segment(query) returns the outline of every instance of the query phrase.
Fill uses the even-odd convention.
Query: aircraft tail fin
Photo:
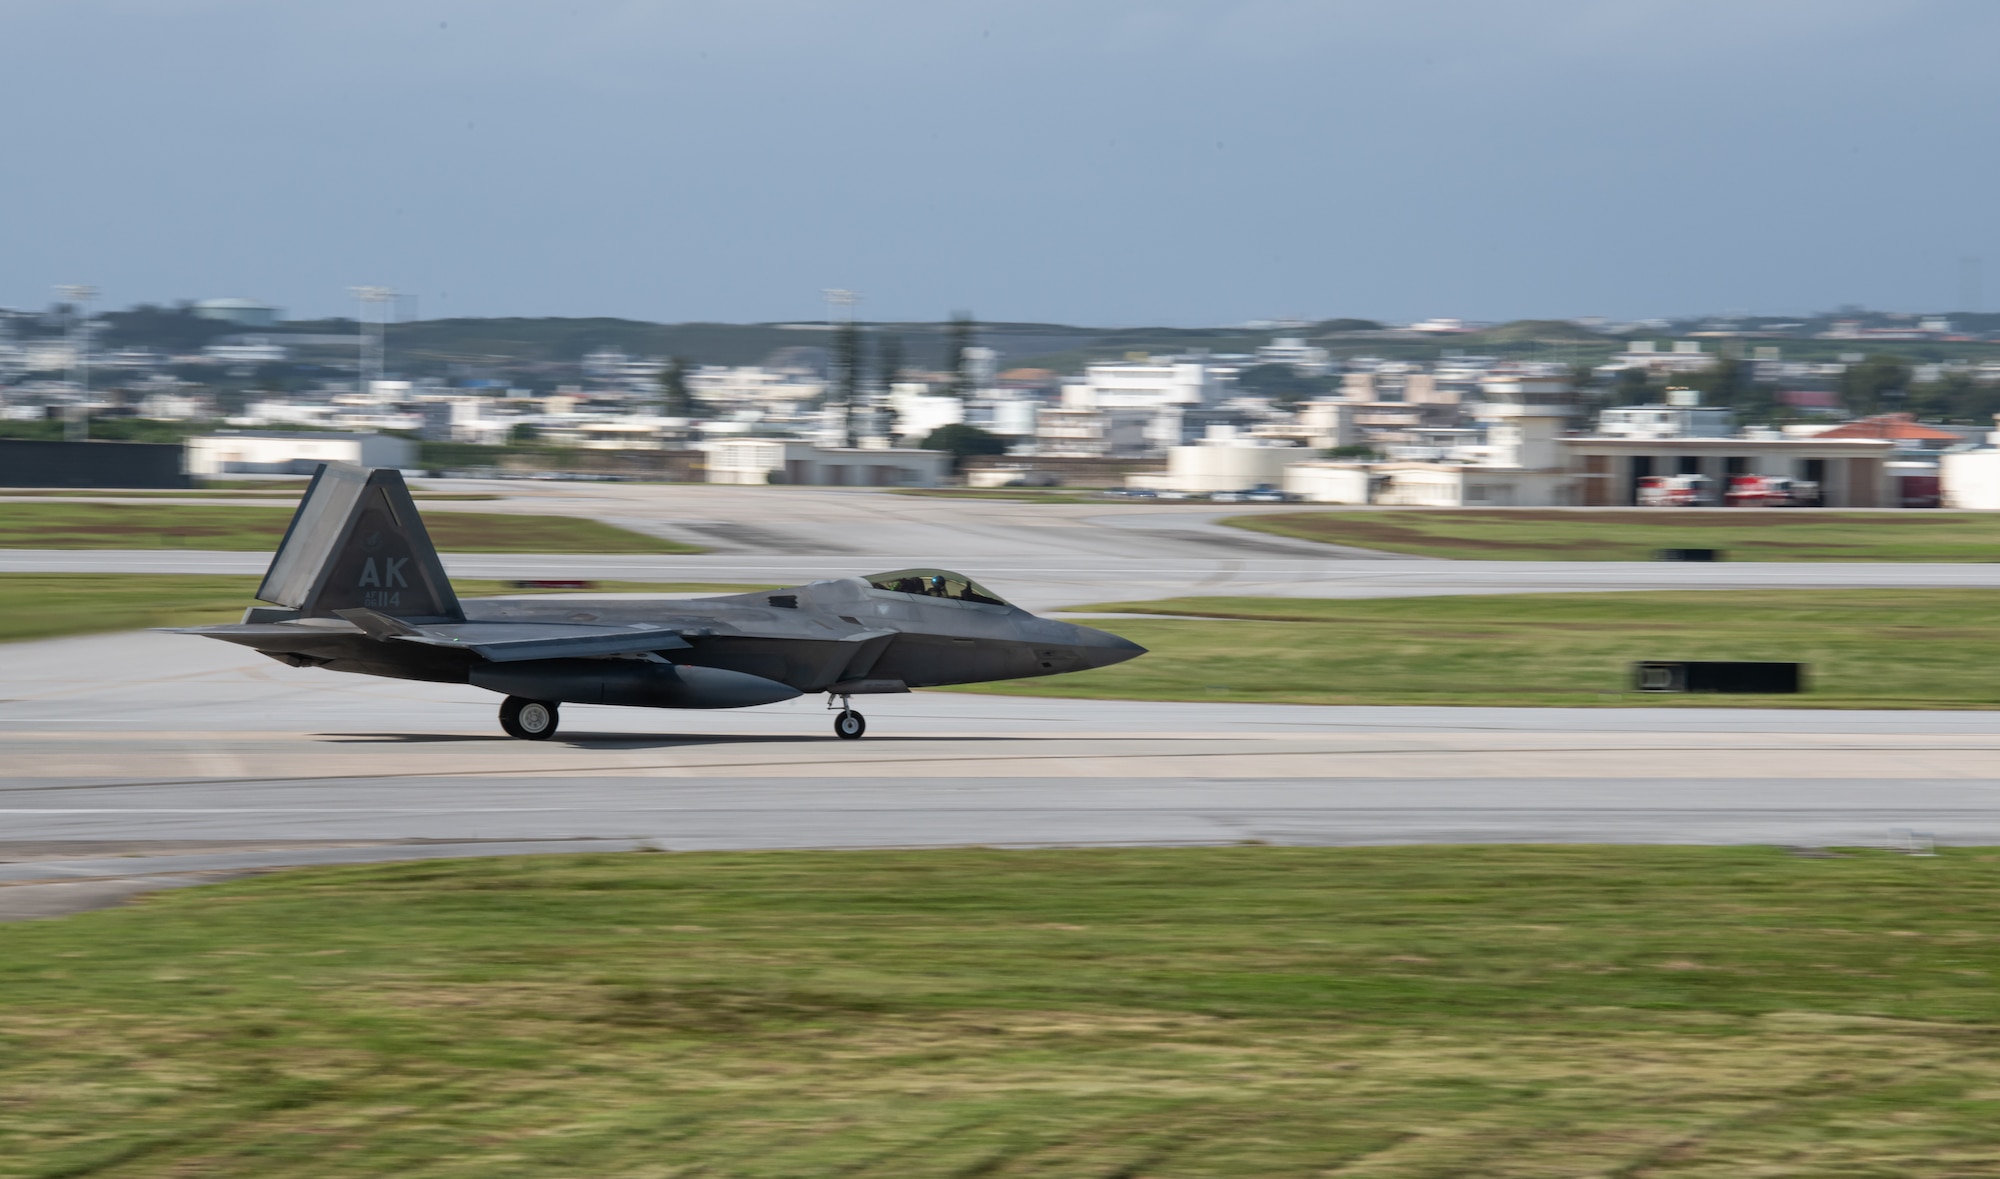
[[[368,469],[342,462],[319,466],[256,594],[260,600],[296,610],[300,617],[335,617],[340,610],[365,609],[393,617],[462,620],[463,613],[399,470],[385,468]]]

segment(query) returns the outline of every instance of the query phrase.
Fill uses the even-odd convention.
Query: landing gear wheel
[[[866,730],[865,718],[857,711],[846,709],[837,714],[834,723],[834,730],[837,736],[842,739],[852,740],[861,738]]]
[[[501,726],[509,736],[527,740],[544,740],[554,735],[559,727],[559,711],[556,703],[509,696],[502,703],[499,715]]]

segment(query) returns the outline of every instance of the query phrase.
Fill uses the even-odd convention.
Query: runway
[[[1988,713],[1701,709],[1354,708],[1078,701],[934,693],[868,698],[869,737],[837,742],[818,698],[739,712],[668,712],[567,706],[560,738],[542,745],[500,736],[493,695],[468,687],[407,683],[285,667],[241,648],[185,637],[142,633],[10,645],[0,663],[0,918],[45,915],[234,872],[286,865],[551,850],[836,848],[986,845],[1569,841],[1884,845],[1922,831],[1944,845],[2000,844],[2000,716]],[[1213,524],[1221,509],[991,504],[809,489],[588,488],[498,501],[505,510],[564,510],[722,540],[700,557],[459,555],[446,559],[455,576],[782,583],[916,565],[958,567],[1033,610],[1188,593],[1368,597],[1579,590],[1945,586],[2000,588],[2000,566],[1463,562],[1395,559],[1265,539]],[[262,573],[262,553],[0,551],[0,570]]]
[[[1991,714],[1728,710],[1353,708],[1067,701],[936,693],[869,699],[870,737],[837,742],[818,699],[731,713],[676,713],[568,706],[560,738],[539,745],[502,738],[493,722],[494,697],[477,689],[378,680],[284,667],[247,651],[183,636],[104,636],[15,645],[1,671],[0,885],[419,856],[650,846],[675,850],[970,845],[1599,841],[1651,843],[1887,844],[1912,828],[1948,844],[2000,843],[2000,719]]]

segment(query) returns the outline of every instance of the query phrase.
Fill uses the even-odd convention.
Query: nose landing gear
[[[867,729],[864,716],[850,707],[850,696],[840,695],[840,710],[834,720],[834,731],[839,738],[846,740],[853,740],[861,738]],[[833,699],[830,695],[828,703],[829,708],[833,708]]]

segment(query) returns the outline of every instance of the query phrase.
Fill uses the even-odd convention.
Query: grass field
[[[1768,849],[1505,847],[1326,849],[1243,847],[1215,849],[621,855],[430,863],[291,873],[151,896],[135,906],[0,929],[0,1176],[423,1176],[1038,1177],[1980,1175],[2000,1174],[2000,855],[1964,849],[1926,860],[1873,852],[1807,859]]]
[[[1201,598],[1099,604],[1089,610],[1202,616],[1215,619],[1108,619],[1091,622],[1149,647],[1149,655],[1107,669],[966,689],[1011,694],[1100,698],[1341,704],[1747,706],[1765,707],[2000,708],[2000,603],[1989,590],[1919,589],[1548,594],[1361,600]],[[1649,659],[1739,659],[1810,663],[1810,691],[1799,695],[1654,695],[1629,692],[1629,663]]]
[[[281,541],[294,506],[237,506],[64,503],[0,503],[0,548],[91,549],[142,549],[179,548],[236,551],[271,551]],[[590,520],[559,516],[466,512],[436,512],[425,517],[425,526],[438,549],[448,552],[615,553],[690,553],[700,549]]]
[[[1223,521],[1238,527],[1295,538],[1441,558],[1485,560],[1647,561],[1660,548],[1712,548],[1724,550],[1727,559],[1749,561],[2000,562],[2000,514],[1916,511],[1866,513],[1810,510],[1647,509],[1618,511],[1448,510],[1294,513],[1236,517]]]
[[[184,626],[239,621],[260,582],[259,577],[113,574],[0,574],[0,642],[6,642],[170,626]],[[766,588],[761,586],[602,582],[595,587],[600,592],[697,592],[723,594]],[[453,583],[459,595],[467,598],[537,592],[517,589],[498,581],[460,580]]]

